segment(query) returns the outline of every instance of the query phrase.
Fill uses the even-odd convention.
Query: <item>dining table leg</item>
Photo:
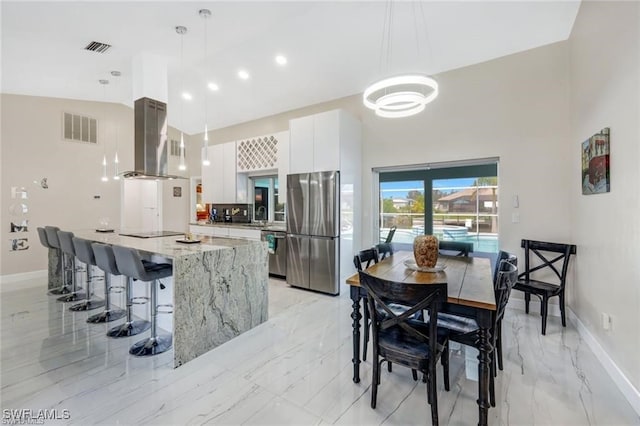
[[[488,411],[490,406],[489,401],[489,379],[490,369],[489,365],[492,350],[490,330],[491,322],[491,314],[489,311],[481,310],[478,313],[477,318],[479,329],[477,346],[479,350],[478,359],[478,385],[479,387],[477,403],[479,408],[479,415],[478,426],[486,426],[488,423]]]
[[[353,356],[352,360],[353,366],[353,383],[359,383],[360,381],[359,371],[360,357],[360,319],[363,317],[360,313],[360,302],[361,296],[360,291],[360,287],[351,286],[350,291],[350,297],[353,302],[352,306],[353,310],[351,316],[353,320]]]

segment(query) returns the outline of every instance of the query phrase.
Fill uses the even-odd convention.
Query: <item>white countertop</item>
[[[223,250],[253,244],[259,244],[260,242],[249,240],[213,237],[198,236],[200,243],[187,244],[175,242],[177,240],[183,240],[184,236],[175,236],[148,238],[139,238],[119,235],[118,230],[110,233],[98,232],[94,230],[73,230],[75,236],[93,241],[133,248],[138,250],[171,258],[191,255],[191,254],[217,250]]]

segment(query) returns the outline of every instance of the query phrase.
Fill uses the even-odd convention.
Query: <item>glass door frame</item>
[[[380,188],[383,183],[387,182],[410,181],[422,181],[424,190],[424,203],[425,207],[424,216],[424,233],[428,235],[433,233],[433,180],[465,178],[477,178],[498,176],[498,160],[493,160],[490,162],[479,164],[463,164],[457,165],[449,163],[445,166],[441,167],[437,167],[413,168],[409,170],[398,170],[397,167],[392,170],[385,171],[384,169],[374,170],[378,178],[373,180],[377,187],[376,191],[377,195],[376,205],[380,206],[381,194]],[[375,220],[375,241],[380,240],[380,222],[382,213],[378,207],[378,214]]]

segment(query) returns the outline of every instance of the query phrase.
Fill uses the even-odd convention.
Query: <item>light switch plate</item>
[[[512,215],[512,223],[519,223],[520,221],[520,216],[519,212],[513,212]]]

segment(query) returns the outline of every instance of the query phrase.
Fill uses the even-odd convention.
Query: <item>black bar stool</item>
[[[49,243],[46,230],[42,227],[38,227],[37,230],[40,242],[46,248],[50,250],[58,250],[58,258],[61,254],[58,241],[57,247],[55,247]],[[67,294],[71,291],[64,281],[63,282],[62,286],[58,288],[49,290],[48,293],[50,295],[62,295]],[[57,230],[56,232],[56,241],[57,239]],[[58,265],[62,265],[61,261]],[[61,271],[58,272],[61,273]]]
[[[129,353],[136,356],[150,356],[164,352],[172,346],[172,334],[161,336],[157,335],[157,317],[159,307],[172,307],[172,305],[158,305],[157,300],[158,280],[172,275],[172,264],[143,262],[137,250],[119,246],[113,246],[113,250],[116,260],[118,270],[123,274],[134,279],[147,282],[152,282],[151,287],[151,336],[148,338],[136,343],[130,348]],[[171,313],[171,311],[165,311],[162,313]]]
[[[72,302],[84,298],[86,294],[77,290],[76,273],[77,272],[76,265],[76,260],[75,250],[72,239],[74,234],[71,232],[57,230],[57,238],[59,242],[60,248],[63,254],[63,282],[68,282],[67,274],[71,271],[71,293],[56,299],[63,302]],[[48,241],[52,241],[50,237]],[[49,238],[49,231],[47,235]]]
[[[91,245],[91,241],[82,238],[72,237],[72,240],[75,252],[77,258],[86,265],[86,297],[84,302],[69,307],[71,311],[83,311],[96,309],[105,306],[105,301],[96,300],[91,298],[92,296],[91,285],[94,278],[91,272],[91,266],[97,266]]]
[[[111,275],[121,275],[117,267],[113,253],[112,248],[108,245],[96,243],[89,243],[93,252],[95,260],[97,266],[104,271],[105,277],[105,310],[98,314],[91,316],[86,321],[90,323],[101,323],[113,321],[121,318],[125,316],[125,311],[120,309],[111,309],[110,298],[110,293],[113,287],[111,287]],[[126,313],[129,321],[131,316],[128,309]],[[129,306],[127,302],[127,307]]]

